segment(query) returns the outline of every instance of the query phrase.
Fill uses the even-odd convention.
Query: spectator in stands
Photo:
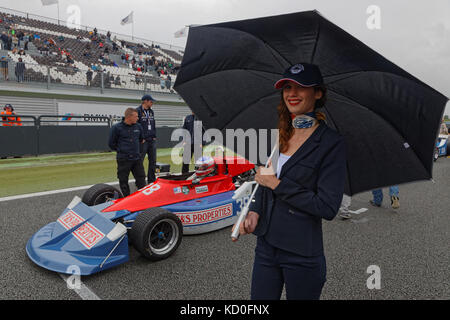
[[[121,80],[119,75],[117,75],[116,80],[115,78],[114,84],[117,86],[121,86]]]
[[[19,58],[18,62],[16,64],[15,70],[15,74],[17,78],[17,82],[23,82],[24,80],[24,74],[26,67],[25,68],[25,63],[23,63],[22,58]]]
[[[21,119],[20,117],[13,116],[11,116],[16,114],[14,111],[14,109],[11,104],[6,104],[3,110],[0,114],[2,115],[2,125],[5,126],[22,126]]]
[[[107,33],[107,37],[110,41],[111,39],[111,33],[109,30]]]
[[[142,102],[140,106],[136,109],[138,113],[138,121],[141,125],[143,129],[145,142],[141,147],[141,160],[144,161],[147,154],[148,156],[148,175],[147,173],[148,184],[149,184],[155,181],[156,159],[157,154],[156,149],[156,127],[154,113],[152,109],[153,103],[155,101],[152,96],[147,94],[142,97]]]
[[[30,39],[29,35],[27,34],[25,34],[23,38],[24,44],[24,50],[28,51],[26,50],[28,50],[28,46]]]
[[[12,48],[12,36],[8,35],[8,39],[7,42],[8,40],[7,50],[11,50]]]
[[[92,79],[93,73],[94,72],[90,69],[88,69],[88,71],[86,73],[87,86],[91,86]]]
[[[172,80],[170,76],[171,75],[167,75],[167,77],[165,83],[167,89],[170,90],[171,88],[171,80]]]
[[[3,80],[8,80],[8,63],[9,63],[7,58],[4,56],[2,56],[0,60],[0,67],[1,73],[3,77]]]
[[[161,89],[165,89],[165,82],[164,75],[161,75],[160,80],[160,85]]]
[[[116,124],[111,128],[108,146],[113,150],[117,151],[117,176],[119,180],[119,185],[124,197],[128,196],[130,192],[128,181],[129,174],[132,173],[136,181],[136,186],[139,190],[145,186],[145,171],[140,153],[141,144],[145,143],[144,136],[144,132],[142,127],[138,122],[138,114],[136,110],[132,108],[128,108],[125,112],[125,116],[122,122]]]
[[[12,48],[17,48],[19,43],[19,41],[17,37],[15,36],[13,36],[12,39]]]
[[[8,34],[7,36],[6,32],[2,32],[2,36],[1,34],[0,38],[3,44],[3,49],[7,50],[11,50],[8,47]]]

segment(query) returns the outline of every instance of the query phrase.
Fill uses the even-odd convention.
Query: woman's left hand
[[[270,166],[266,168],[262,166],[257,169],[257,172],[255,176],[255,180],[259,185],[270,188],[272,190],[276,188],[280,182],[280,181],[275,175],[272,165],[270,163]]]

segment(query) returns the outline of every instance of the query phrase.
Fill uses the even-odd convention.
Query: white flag
[[[43,6],[53,5],[54,4],[58,4],[58,0],[41,0]]]
[[[186,37],[187,35],[188,29],[189,28],[185,27],[179,30],[174,33],[174,37],[177,38]]]
[[[121,20],[121,25],[123,25],[128,24],[133,22],[133,10],[128,16]]]

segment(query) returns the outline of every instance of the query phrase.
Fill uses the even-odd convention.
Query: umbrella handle
[[[255,195],[257,190],[258,190],[259,184],[256,184],[256,185],[252,193],[248,202],[242,210],[237,221],[234,226],[234,230],[232,232],[231,237],[234,242],[238,240],[240,234],[239,232],[239,228],[241,224],[246,218],[247,214],[248,214],[250,205]],[[267,168],[269,163],[278,147],[278,144],[276,144],[273,149],[266,163],[265,167]]]

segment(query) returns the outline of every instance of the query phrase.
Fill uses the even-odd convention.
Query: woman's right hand
[[[255,230],[258,223],[259,218],[259,214],[253,211],[249,211],[247,215],[245,220],[243,221],[239,227],[239,233],[240,235],[244,235],[252,233]],[[235,225],[234,225],[232,231],[237,226]]]

